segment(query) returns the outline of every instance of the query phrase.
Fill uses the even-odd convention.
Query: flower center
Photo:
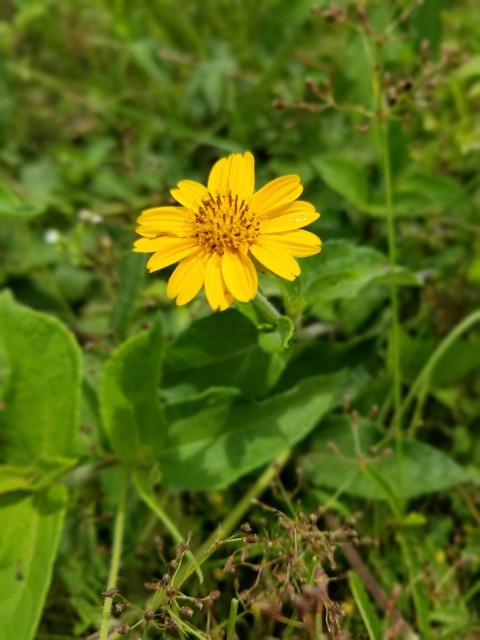
[[[209,194],[207,198],[201,201],[192,224],[194,233],[198,238],[200,243],[208,253],[215,253],[222,255],[228,250],[239,250],[247,254],[250,245],[255,241],[259,233],[259,222],[255,214],[249,208],[247,202],[230,192],[226,194]]]

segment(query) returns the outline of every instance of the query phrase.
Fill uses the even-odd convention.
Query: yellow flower
[[[134,251],[153,253],[147,264],[148,271],[153,272],[179,262],[168,282],[167,295],[181,305],[190,302],[204,286],[208,302],[212,309],[225,310],[235,301],[248,302],[257,295],[258,277],[254,260],[271,272],[288,280],[294,280],[300,273],[300,268],[295,258],[310,256],[320,251],[321,241],[316,235],[300,229],[318,218],[318,214],[310,203],[296,200],[303,191],[298,175],[289,175],[273,180],[259,190],[254,192],[254,157],[248,152],[243,155],[233,154],[216,162],[210,173],[207,187],[192,180],[181,180],[171,194],[181,206],[165,206],[146,210],[139,216],[137,232],[143,237],[135,242]]]

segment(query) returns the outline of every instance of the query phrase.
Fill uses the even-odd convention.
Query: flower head
[[[254,157],[248,152],[243,155],[233,154],[217,161],[210,173],[207,186],[190,180],[181,180],[171,194],[181,206],[165,206],[146,210],[139,216],[137,232],[143,237],[135,242],[134,251],[152,253],[146,267],[152,272],[179,262],[168,282],[167,295],[181,305],[190,302],[204,286],[208,302],[212,309],[225,310],[236,300],[246,303],[255,297],[258,287],[257,264],[288,281],[300,274],[300,268],[295,258],[310,256],[320,252],[321,241],[315,234],[300,229],[320,217],[312,204],[297,200],[303,189],[298,175],[289,175],[273,180],[259,190],[254,192]]]

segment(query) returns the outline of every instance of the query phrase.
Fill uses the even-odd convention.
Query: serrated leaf
[[[342,402],[346,394],[353,397],[366,380],[362,370],[353,372],[343,370],[330,375],[303,380],[294,388],[261,402],[250,402],[231,389],[212,389],[183,402],[167,405],[166,416],[168,424],[165,446],[160,453],[159,460],[165,483],[184,489],[212,489],[225,487],[246,473],[271,461],[284,450],[306,436],[326,413]]]
[[[131,465],[145,464],[152,461],[163,445],[165,426],[163,413],[159,403],[158,388],[163,352],[163,334],[160,321],[158,318],[150,330],[142,332],[123,343],[111,356],[105,366],[100,388],[100,406],[104,426],[114,450],[122,462]]]
[[[398,460],[395,451],[391,446],[379,448],[373,457],[368,453],[384,438],[384,434],[374,423],[362,419],[357,430],[363,457],[358,457],[355,448],[351,425],[346,417],[330,417],[322,426],[312,444],[312,451],[303,458],[302,464],[306,475],[315,485],[337,489],[341,487],[344,492],[359,497],[378,500],[387,500],[400,498],[411,499],[424,495],[441,491],[469,480],[469,474],[444,452],[424,443],[405,437],[402,447],[402,484],[398,486],[397,479]],[[362,470],[362,466],[373,471],[385,485],[386,489],[381,488],[378,482]],[[332,444],[339,451],[341,455],[332,454]]]

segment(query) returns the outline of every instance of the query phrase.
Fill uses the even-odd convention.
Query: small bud
[[[176,589],[172,587],[168,587],[167,586],[166,591],[167,598],[172,599],[173,599],[176,597],[177,593]]]
[[[121,625],[116,628],[116,633],[120,635],[126,635],[129,631],[130,627],[128,625],[124,624]]]
[[[180,613],[184,616],[190,618],[192,617],[194,612],[191,608],[187,606],[184,606],[180,608]]]
[[[258,542],[260,540],[259,539],[258,535],[253,533],[254,534],[249,534],[249,535],[243,538],[243,542],[247,543],[248,544],[253,544]]]
[[[178,626],[178,624],[175,619],[171,618],[172,617],[167,617],[165,621],[165,625],[167,629],[176,629]]]
[[[220,598],[221,593],[219,592],[221,591],[215,590],[209,594],[208,599],[215,601],[216,600],[219,598]]]
[[[128,605],[128,601],[126,600],[122,600],[112,604],[111,610],[113,615],[119,615],[126,609]]]
[[[193,601],[194,606],[198,609],[200,610],[203,609],[203,603],[202,599],[198,598],[195,598]]]
[[[250,533],[252,530],[250,525],[247,521],[240,526],[240,530],[245,533]]]
[[[144,619],[148,622],[154,619],[155,615],[155,613],[154,611],[150,609],[146,609],[144,612]]]
[[[106,590],[106,591],[102,593],[102,596],[106,597],[111,598],[115,597],[118,593],[118,592],[117,588],[113,587]]]

